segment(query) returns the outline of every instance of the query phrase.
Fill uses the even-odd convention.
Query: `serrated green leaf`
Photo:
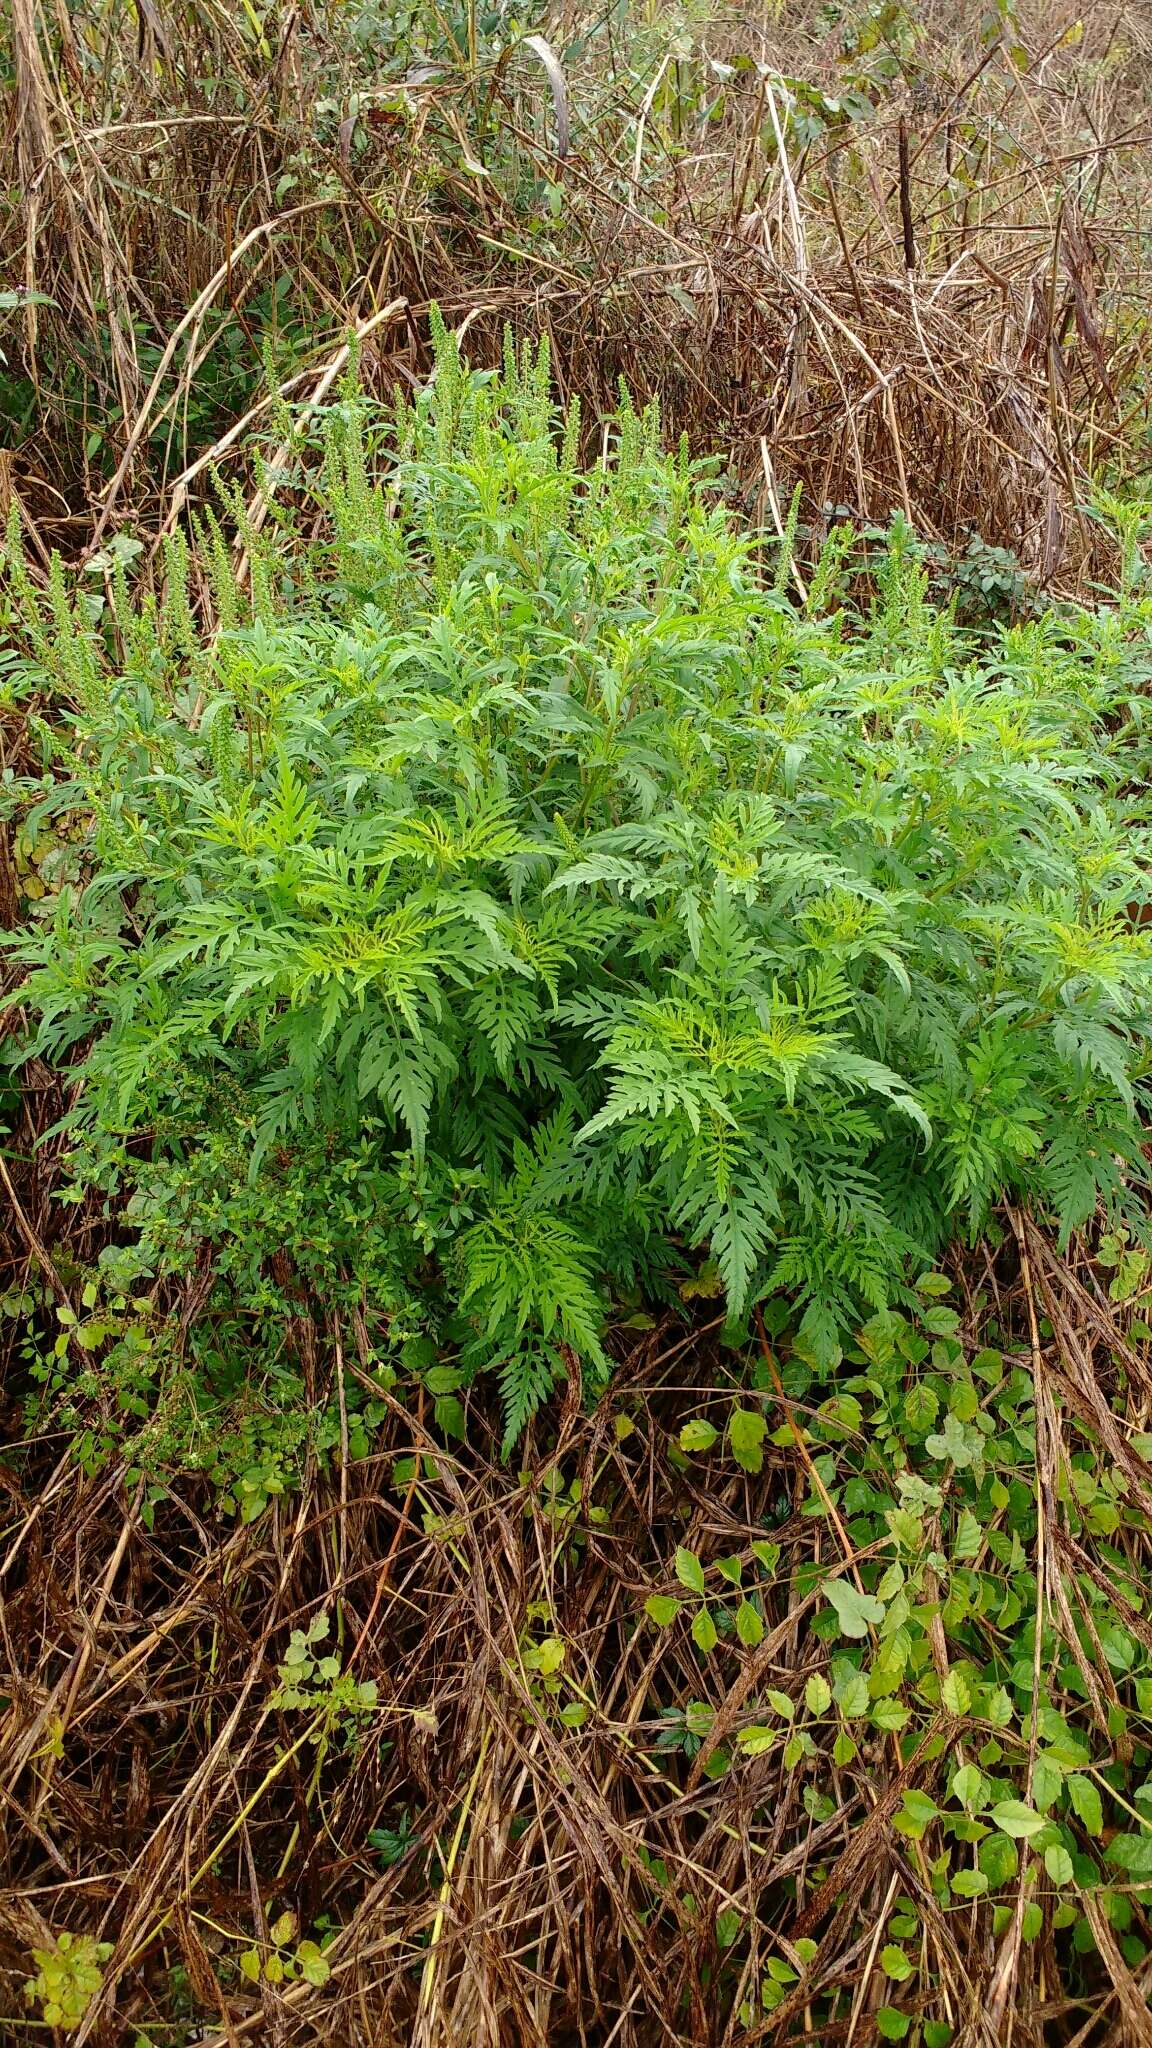
[[[871,1710],[871,1718],[876,1726],[890,1732],[898,1732],[906,1726],[910,1718],[910,1709],[894,1697],[888,1696],[877,1699],[873,1704]]]
[[[904,1407],[905,1424],[912,1435],[922,1435],[931,1430],[939,1414],[939,1399],[932,1389],[922,1384],[912,1387],[905,1398]]]
[[[1136,1878],[1141,1880],[1152,1877],[1152,1833],[1124,1833],[1115,1835],[1109,1843],[1105,1852],[1107,1858]]]
[[[1039,1832],[1045,1825],[1044,1819],[1035,1809],[1019,1800],[1011,1799],[999,1802],[991,1808],[990,1817],[995,1826],[1004,1833],[1014,1838],[1027,1838]]]
[[[847,1677],[837,1689],[836,1698],[841,1711],[847,1718],[859,1718],[868,1712],[870,1697],[868,1679],[864,1673],[856,1672]]]
[[[831,1690],[825,1678],[817,1673],[808,1678],[805,1688],[805,1699],[808,1710],[811,1714],[818,1716],[825,1714],[832,1703],[832,1695]]]
[[[768,1752],[780,1739],[780,1731],[761,1726],[749,1726],[740,1731],[737,1738],[739,1747],[752,1757]]]
[[[942,1702],[949,1712],[956,1716],[966,1715],[971,1707],[971,1690],[967,1679],[963,1673],[954,1666],[947,1673],[941,1688],[941,1696]]]
[[[975,1765],[967,1764],[960,1767],[954,1772],[951,1784],[952,1796],[966,1807],[973,1808],[980,1803],[984,1789],[984,1780],[982,1772]]]
[[[675,1554],[675,1572],[680,1583],[692,1592],[703,1595],[705,1588],[705,1574],[700,1560],[694,1552],[684,1547],[677,1547]]]
[[[937,1271],[930,1271],[920,1275],[915,1284],[918,1292],[929,1297],[943,1297],[952,1291],[953,1283],[948,1276]]]
[[[1050,1880],[1059,1887],[1071,1884],[1074,1874],[1073,1860],[1067,1849],[1061,1844],[1053,1844],[1045,1849],[1043,1857],[1046,1872]]]
[[[654,1594],[645,1599],[645,1611],[649,1618],[657,1627],[664,1628],[669,1626],[676,1618],[680,1611],[681,1602],[674,1596]]]
[[[719,1431],[704,1418],[696,1418],[683,1425],[679,1433],[679,1446],[685,1453],[705,1453],[717,1443]]]
[[[766,1419],[759,1411],[738,1408],[733,1410],[728,1422],[728,1442],[732,1455],[744,1470],[751,1474],[759,1474],[763,1464],[763,1444],[767,1429]]]
[[[1100,1793],[1091,1779],[1081,1775],[1073,1775],[1067,1779],[1066,1786],[1072,1808],[1090,1835],[1099,1837],[1103,1828],[1103,1813]]]
[[[743,1923],[742,1915],[736,1909],[726,1908],[717,1913],[715,1925],[716,1940],[718,1949],[723,1952],[732,1946],[739,1936]]]
[[[691,1627],[692,1638],[699,1650],[704,1654],[709,1654],[715,1647],[718,1640],[718,1634],[715,1622],[710,1611],[705,1605],[696,1611]]]
[[[436,1400],[433,1405],[433,1412],[436,1425],[443,1435],[463,1441],[467,1435],[467,1421],[465,1409],[457,1396],[446,1396]]]
[[[754,1648],[762,1641],[764,1634],[764,1623],[758,1610],[750,1601],[742,1600],[737,1607],[735,1615],[735,1626],[738,1639],[747,1647]]]
[[[308,1983],[317,1988],[323,1987],[328,1981],[331,1975],[331,1967],[317,1943],[306,1939],[298,1945],[296,1955],[302,1974]]]
[[[912,2023],[910,2015],[890,2006],[884,2005],[875,2012],[875,2021],[877,2029],[882,2038],[895,2041],[903,2040],[909,2032]]]
[[[876,1598],[860,1591],[849,1581],[843,1578],[825,1581],[821,1589],[837,1615],[841,1634],[849,1638],[861,1638],[867,1635],[869,1624],[875,1625],[884,1620],[884,1607]]]

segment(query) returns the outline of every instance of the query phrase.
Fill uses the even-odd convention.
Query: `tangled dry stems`
[[[881,1993],[874,1937],[897,1890],[918,1904],[942,2013],[965,2044],[1069,2038],[1122,2044],[1144,2038],[1147,1984],[1130,1971],[1102,1919],[1100,1991],[1089,2007],[1067,1996],[1050,1946],[978,1940],[975,1914],[941,1914],[920,1849],[888,1827],[905,1787],[938,1790],[950,1763],[876,1734],[836,1779],[835,1811],[814,1819],[778,1752],[746,1759],[711,1783],[704,1768],[710,1749],[748,1722],[766,1685],[798,1694],[826,1653],[808,1630],[816,1597],[797,1588],[804,1564],[851,1569],[841,1524],[800,1514],[810,1469],[803,1449],[771,1452],[761,1473],[708,1482],[670,1454],[681,1422],[727,1378],[708,1325],[667,1324],[622,1354],[613,1390],[590,1418],[570,1399],[549,1452],[530,1440],[520,1474],[472,1449],[454,1458],[399,1404],[374,1454],[312,1481],[251,1528],[226,1528],[186,1494],[163,1503],[150,1530],[121,1467],[86,1482],[67,1460],[7,1484],[2,1624],[9,1704],[0,1743],[5,1805],[0,2002],[17,2030],[28,1953],[65,1927],[115,1943],[102,1994],[74,2039],[112,2044],[188,2012],[192,2038],[222,2048],[238,2042],[376,2044],[709,2044],[805,2037],[812,2000],[837,1994],[822,2040],[864,2039]],[[1087,1264],[1062,1259],[1022,1220],[1023,1260],[1006,1256],[989,1278],[1037,1386],[1048,1607],[1071,1645],[1075,1632],[1061,1574],[1087,1568],[1056,1504],[1066,1418],[1080,1418],[1123,1460],[1125,1429],[1109,1403],[1122,1336]],[[644,1626],[643,1598],[666,1587],[673,1546],[738,1555],[771,1524],[784,1550],[768,1629],[760,1645],[702,1665],[685,1636]],[[345,1755],[338,1740],[316,1770],[300,1722],[274,1708],[275,1673],[290,1633],[321,1611],[336,1615],[345,1666],[379,1687],[367,1735]],[[336,1925],[329,1984],[251,1987],[236,1976],[236,1956],[285,1909]],[[738,2025],[737,2008],[773,1951],[795,1958],[802,1935],[820,1942],[812,1972],[760,2027]],[[543,1617],[565,1647],[566,1694],[588,1704],[583,1727],[564,1728],[527,1655]],[[715,1998],[717,1914],[732,1906],[753,1931],[741,1987]],[[696,1702],[716,1716],[696,1760],[655,1748],[661,1709]],[[328,1333],[332,1371],[359,1372],[356,1330]],[[570,1521],[556,1514],[551,1474],[582,1480],[582,1507]],[[397,1859],[383,1871],[367,1842],[377,1828],[394,1832]],[[1131,1422],[1144,1423],[1147,1391],[1133,1372]],[[397,1484],[394,1459],[411,1454],[429,1461]]]
[[[144,64],[110,45],[111,89],[80,64],[58,19],[21,0],[14,15],[14,203],[0,238],[6,269],[33,293],[22,316],[22,363],[39,386],[39,414],[7,478],[44,537],[76,554],[110,523],[153,533],[207,483],[208,455],[233,450],[231,427],[193,445],[189,419],[229,325],[255,343],[246,308],[275,269],[292,276],[313,340],[287,395],[305,395],[347,333],[402,299],[403,315],[377,326],[368,360],[383,391],[427,372],[427,305],[435,300],[495,357],[504,323],[550,334],[559,382],[585,401],[590,434],[614,401],[619,378],[662,399],[669,430],[726,455],[754,510],[770,519],[798,483],[815,537],[831,506],[880,522],[900,508],[926,533],[955,546],[972,531],[1018,552],[1033,575],[1068,588],[1099,570],[1099,544],[1080,510],[1091,475],[1141,467],[1147,410],[1144,235],[1147,28],[1139,9],[1089,10],[1081,35],[1043,7],[1023,19],[1024,50],[980,45],[972,10],[940,7],[872,120],[800,143],[785,136],[789,75],[835,90],[843,72],[834,35],[794,9],[707,16],[687,59],[643,38],[606,65],[594,35],[567,83],[574,145],[563,162],[552,155],[551,99],[531,53],[381,83],[317,21],[286,15],[270,62],[210,7],[179,20],[149,8]],[[77,440],[69,371],[114,425],[115,481],[75,477],[53,452]],[[352,110],[329,137],[316,114],[321,94]],[[577,8],[550,25],[557,48],[587,17]],[[169,344],[154,381],[143,367],[143,340]],[[539,213],[548,186],[560,196],[556,222]]]

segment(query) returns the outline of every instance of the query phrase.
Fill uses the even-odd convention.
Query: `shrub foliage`
[[[1106,609],[1045,616],[977,642],[932,604],[912,537],[897,525],[868,599],[848,602],[851,535],[835,529],[803,606],[789,597],[789,547],[735,533],[705,472],[661,451],[656,420],[624,404],[598,466],[578,469],[576,420],[555,417],[545,353],[479,374],[441,333],[430,388],[388,417],[347,388],[324,422],[323,465],[258,535],[236,507],[249,570],[239,578],[218,526],[168,550],[162,596],[134,596],[113,569],[110,602],[32,587],[12,546],[8,579],[27,647],[23,675],[72,707],[54,728],[38,815],[83,856],[16,940],[31,1053],[73,1061],[76,1187],[131,1194],[137,1267],[208,1275],[213,1371],[282,1370],[276,1309],[317,1298],[360,1318],[382,1355],[455,1360],[459,1376],[498,1370],[510,1443],[559,1377],[604,1378],[610,1322],[703,1266],[735,1321],[778,1292],[797,1303],[799,1352],[826,1373],[864,1314],[897,1305],[955,1232],[978,1233],[1005,1200],[1051,1215],[1065,1238],[1101,1209],[1131,1227],[1146,1177],[1139,1114],[1147,1090],[1150,977],[1142,682],[1151,612],[1135,587]],[[198,625],[189,596],[192,568],[212,586],[212,626]]]

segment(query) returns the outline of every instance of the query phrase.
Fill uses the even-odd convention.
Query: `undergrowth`
[[[506,1452],[559,1382],[605,1386],[614,1332],[678,1293],[722,1294],[731,1335],[765,1302],[807,1367],[825,1381],[866,1316],[898,1309],[956,1236],[975,1243],[1006,1202],[1051,1220],[1062,1244],[1100,1214],[1114,1231],[1143,1232],[1150,972],[1144,688],[1151,614],[1130,512],[1124,589],[1101,608],[1056,611],[976,641],[934,604],[909,532],[895,524],[863,611],[845,598],[852,535],[835,529],[801,605],[791,596],[790,534],[769,546],[734,529],[702,470],[661,450],[656,416],[623,406],[597,466],[579,468],[577,415],[554,417],[546,352],[475,373],[440,329],[434,379],[420,398],[387,415],[348,384],[325,420],[322,469],[259,534],[236,499],[243,572],[210,519],[194,552],[212,590],[212,630],[194,620],[187,546],[169,545],[163,591],[134,595],[118,570],[107,607],[55,568],[46,594],[30,582],[12,528],[7,598],[25,647],[12,681],[60,710],[42,731],[43,773],[13,791],[68,855],[13,950],[27,974],[11,998],[30,1023],[21,1056],[70,1065],[74,1197],[128,1202],[124,1231],[37,1374],[53,1398],[76,1402],[74,1355],[110,1349],[118,1408],[142,1424],[145,1463],[206,1468],[256,1511],[306,1454],[371,1426],[400,1374],[423,1382],[450,1437],[477,1374],[499,1376]],[[317,1360],[338,1330],[355,1330],[371,1398],[337,1414]],[[181,1281],[180,1344],[156,1343],[146,1305]],[[106,1400],[82,1447],[96,1464],[116,1442]]]

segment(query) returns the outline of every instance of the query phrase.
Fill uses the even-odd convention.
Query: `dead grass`
[[[115,15],[73,25],[19,0],[14,48],[15,203],[0,238],[6,276],[53,300],[8,317],[29,418],[11,482],[46,539],[80,552],[97,523],[154,532],[206,483],[207,455],[264,396],[257,358],[273,278],[287,279],[294,379],[319,375],[346,331],[403,298],[404,319],[377,331],[368,363],[383,388],[425,373],[428,302],[471,324],[475,349],[495,350],[503,323],[551,333],[559,383],[583,399],[592,435],[621,378],[663,402],[669,430],[722,453],[758,515],[803,485],[805,523],[817,531],[834,506],[875,522],[900,509],[927,535],[957,545],[972,531],[1019,553],[1034,576],[1070,587],[1098,566],[1081,508],[1095,474],[1129,478],[1147,466],[1146,254],[1148,26],[1139,8],[1091,8],[1082,30],[1047,8],[1022,16],[1019,41],[984,44],[972,9],[930,8],[875,49],[842,50],[861,8],[814,37],[797,9],[694,10],[678,40],[653,9],[622,45],[588,8],[557,13],[549,34],[564,53],[573,145],[563,161],[552,155],[554,108],[546,71],[527,48],[493,61],[462,43],[400,84],[293,12],[263,34],[200,7],[178,21],[149,9],[146,63],[136,63]],[[870,95],[872,116],[798,128],[789,104],[830,90]],[[247,379],[218,371],[231,348]]]
[[[151,1530],[122,1468],[87,1483],[67,1461],[7,1478],[2,1625],[9,1702],[0,1737],[5,1807],[4,1891],[0,1901],[0,2004],[15,2042],[28,1953],[67,1927],[114,1943],[103,1992],[75,2041],[341,2043],[341,2048],[694,2044],[870,2040],[884,1992],[873,1938],[896,1894],[913,1900],[923,1921],[924,2016],[950,2019],[959,2043],[1145,2040],[1144,1993],[1104,1926],[1097,1993],[1068,1992],[1052,1943],[987,1942],[973,1913],[940,1912],[922,1849],[888,1825],[906,1787],[940,1792],[953,1762],[924,1739],[903,1763],[894,1739],[874,1733],[851,1765],[784,1770],[778,1752],[736,1763],[714,1783],[703,1768],[712,1749],[758,1718],[769,1686],[799,1697],[828,1652],[810,1631],[816,1593],[801,1589],[805,1565],[853,1566],[840,1525],[801,1514],[810,1471],[803,1450],[771,1451],[759,1478],[730,1474],[711,1486],[674,1457],[675,1432],[729,1374],[706,1326],[653,1329],[622,1357],[611,1395],[590,1418],[568,1404],[550,1449],[529,1445],[520,1475],[470,1451],[451,1457],[398,1405],[374,1455],[320,1478],[250,1529],[223,1529],[188,1496],[165,1503]],[[1085,1269],[1058,1259],[1025,1227],[1032,1272],[1006,1262],[999,1312],[1016,1323],[1019,1360],[1035,1370],[1051,1432],[1041,1459],[1054,1573],[1071,1563],[1055,1493],[1071,1415],[1111,1415],[1096,1369],[1122,1340]],[[761,1645],[700,1660],[682,1630],[655,1631],[642,1619],[643,1598],[666,1587],[674,1544],[744,1558],[769,1528],[783,1551]],[[345,1666],[378,1684],[378,1704],[356,1751],[313,1768],[303,1722],[270,1704],[288,1633],[322,1610],[334,1616]],[[335,1925],[329,1984],[251,1987],[236,1963],[283,1910]],[[772,1956],[797,1961],[806,1936],[816,1953],[785,2002],[758,2025],[737,2017]],[[695,1703],[715,1718],[696,1759],[658,1745],[662,1712]],[[564,1686],[550,1698],[529,1656],[545,1635],[564,1643]],[[730,1908],[752,1932],[739,1966],[724,1965],[715,1926]],[[582,1506],[566,1521],[555,1510],[554,1479],[583,1481]],[[368,1845],[377,1828],[397,1838],[388,1868]],[[329,1353],[359,1371],[355,1329]],[[1055,1331],[1032,1345],[1030,1297]],[[412,1453],[428,1462],[397,1483],[394,1458]],[[561,1705],[588,1707],[579,1731],[560,1725]],[[829,1796],[826,1817],[813,1818],[810,1787]]]

